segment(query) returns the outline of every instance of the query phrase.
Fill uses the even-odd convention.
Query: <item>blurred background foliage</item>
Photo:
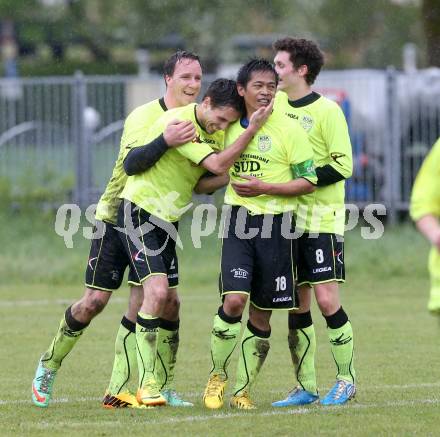
[[[136,72],[139,49],[148,50],[148,61],[153,69],[160,69],[163,59],[177,48],[185,48],[197,52],[204,60],[206,72],[214,72],[219,64],[239,62],[253,54],[265,55],[270,53],[270,46],[276,36],[288,35],[309,37],[317,40],[325,52],[328,68],[383,68],[389,65],[402,66],[402,49],[408,41],[416,45],[419,66],[440,65],[440,0],[193,0],[189,2],[182,0],[122,0],[115,2],[108,0],[0,0],[1,38],[3,57],[11,54],[4,48],[12,38],[16,48],[20,76],[70,74],[79,69],[87,73],[111,74]]]

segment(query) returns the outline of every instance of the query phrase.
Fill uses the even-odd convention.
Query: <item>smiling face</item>
[[[275,69],[279,77],[278,89],[287,92],[298,87],[298,85],[305,83],[305,76],[307,73],[307,65],[302,65],[296,69],[290,59],[290,54],[286,51],[278,51],[274,59]]]
[[[259,71],[257,70],[252,73],[250,78],[245,87],[238,85],[238,91],[240,95],[244,97],[244,99],[248,116],[249,116],[258,109],[266,106],[271,102],[275,95],[277,86],[276,78],[273,72],[269,71]]]
[[[173,75],[171,76],[166,75],[165,79],[167,87],[167,93],[174,107],[183,106],[195,102],[201,88],[202,70],[199,62],[198,61],[186,58],[183,58],[176,63]]]
[[[197,108],[197,116],[200,123],[208,134],[212,134],[217,131],[226,129],[230,124],[234,122],[239,118],[240,114],[238,110],[231,106],[223,106],[213,107],[210,98],[207,96]]]

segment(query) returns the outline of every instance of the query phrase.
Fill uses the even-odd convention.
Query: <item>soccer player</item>
[[[152,128],[145,142],[148,142],[162,132],[171,119],[190,120],[196,126],[196,139],[167,152],[162,159],[147,171],[143,172],[142,147],[131,149],[124,162],[124,167],[129,177],[121,195],[125,202],[119,208],[118,225],[125,230],[124,246],[131,257],[138,282],[142,283],[144,294],[142,305],[137,316],[136,337],[139,376],[138,403],[148,406],[161,405],[166,403],[156,379],[155,369],[158,365],[157,354],[160,327],[170,294],[175,293],[178,282],[178,263],[175,250],[178,222],[190,202],[192,192],[198,180],[207,171],[219,175],[224,174],[233,163],[270,113],[270,108],[263,108],[255,113],[248,126],[230,147],[223,151],[224,131],[230,123],[238,119],[242,109],[242,99],[239,95],[234,81],[219,78],[211,84],[200,104],[193,104],[171,111],[160,118]]]
[[[352,175],[352,151],[346,120],[340,107],[332,101],[312,91],[311,87],[320,71],[323,64],[323,54],[313,41],[286,37],[275,42],[275,68],[280,78],[275,106],[285,114],[285,124],[297,119],[308,135],[314,150],[318,186],[314,194],[300,197],[297,221],[297,226],[303,226],[305,231],[298,241],[298,279],[300,309],[290,312],[288,319],[289,334],[288,342],[299,385],[283,400],[271,404],[278,407],[309,404],[319,400],[314,363],[316,345],[315,334],[310,308],[312,287],[318,305],[327,325],[327,333],[337,370],[336,383],[321,401],[323,405],[343,404],[355,396],[355,371],[353,365],[353,333],[350,321],[340,302],[338,284],[345,281],[343,236],[345,217],[344,180]]]
[[[72,349],[93,318],[104,309],[114,290],[118,289],[122,281],[124,272],[129,262],[115,227],[120,200],[119,196],[127,179],[123,166],[123,160],[128,150],[144,139],[149,128],[167,109],[186,105],[196,100],[200,90],[202,73],[199,57],[189,52],[180,51],[169,57],[164,66],[164,76],[167,88],[164,97],[136,108],[125,121],[120,150],[111,178],[97,206],[96,219],[97,238],[92,241],[86,272],[86,289],[83,297],[68,308],[61,321],[59,329],[49,348],[40,359],[32,387],[32,397],[34,404],[40,407],[47,407],[51,398],[54,380],[62,361]],[[134,272],[130,269],[129,282],[132,286],[128,310],[122,319],[115,345],[115,360],[111,379],[103,403],[107,407],[138,406],[134,396],[127,392],[126,387],[133,365],[136,361],[135,340],[134,331],[137,311],[142,299],[142,288],[136,279]],[[148,159],[151,166],[156,161],[171,147],[186,143],[195,136],[195,128],[191,122],[171,120],[164,132],[150,144],[144,154],[144,159]],[[161,337],[176,339],[177,334],[178,306],[175,300],[171,301],[168,312],[169,322],[160,329]],[[163,364],[171,375],[176,342],[162,342],[160,352],[164,356]],[[168,385],[163,392],[170,405],[187,405],[171,390],[167,390]]]
[[[285,123],[285,116],[275,108],[268,120],[260,129],[229,171],[231,180],[225,195],[225,203],[232,206],[229,226],[225,226],[221,255],[220,292],[223,302],[214,318],[211,341],[212,370],[203,396],[205,407],[212,409],[222,408],[224,391],[228,377],[227,370],[231,355],[238,342],[242,316],[248,298],[250,299],[249,318],[241,340],[236,382],[230,404],[231,408],[252,409],[256,407],[250,397],[250,391],[264,362],[268,352],[271,329],[269,321],[273,309],[291,309],[298,306],[295,291],[295,240],[288,235],[294,224],[292,213],[296,206],[296,196],[313,191],[316,178],[313,161],[313,152],[306,133],[297,123]],[[277,85],[277,75],[271,63],[265,60],[253,59],[241,67],[238,73],[237,82],[239,93],[244,97],[246,114],[227,130],[226,144],[232,142],[244,132],[249,120],[255,112],[273,103]],[[257,197],[248,197],[252,189],[252,194],[261,191]]]
[[[412,192],[410,206],[410,214],[420,232],[428,239],[432,246],[429,257],[429,268],[431,283],[430,296],[428,304],[428,310],[433,314],[440,314],[440,225],[439,221],[440,213],[440,138],[435,144],[423,163],[416,178]]]

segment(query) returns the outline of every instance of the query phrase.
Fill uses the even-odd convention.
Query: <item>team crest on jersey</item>
[[[305,115],[301,118],[300,123],[301,125],[306,132],[308,132],[312,129],[313,125],[313,119],[309,116]]]
[[[270,150],[272,145],[270,136],[266,135],[259,135],[258,138],[258,148],[260,152],[266,152]]]

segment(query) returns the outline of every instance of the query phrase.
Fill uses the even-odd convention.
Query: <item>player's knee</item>
[[[158,307],[163,308],[167,305],[168,297],[168,287],[165,285],[159,283],[150,288],[150,295],[151,299],[155,302]]]
[[[326,294],[322,294],[318,297],[317,295],[317,303],[319,307],[322,314],[327,315],[332,314],[337,310],[339,306],[338,302],[335,302],[335,300],[331,294],[330,294],[324,293]]]
[[[179,315],[180,305],[180,301],[177,295],[173,294],[168,296],[163,314],[163,317],[167,319],[168,320],[174,320],[178,319]]]
[[[260,330],[265,331],[271,331],[270,320],[272,311],[263,311],[256,308],[251,304],[249,307],[249,319],[252,325]]]
[[[225,298],[223,305],[224,310],[227,315],[234,317],[241,315],[243,313],[247,300],[247,295],[237,294],[228,294]]]
[[[142,304],[143,300],[143,289],[140,287],[133,287],[130,294],[129,304],[129,308],[131,312],[137,313],[139,310]]]
[[[104,294],[100,293],[95,293],[92,295],[87,297],[82,303],[81,308],[82,312],[86,317],[91,319],[101,312],[105,307],[108,301],[108,296]]]
[[[250,316],[249,320],[254,327],[261,331],[268,332],[272,331],[271,330],[271,326],[269,321],[265,318],[260,317]]]
[[[180,301],[177,295],[173,295],[175,296],[170,297],[167,304],[176,314],[178,314],[180,309]]]

